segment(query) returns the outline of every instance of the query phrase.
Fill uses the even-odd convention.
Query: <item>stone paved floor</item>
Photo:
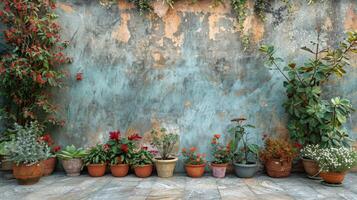
[[[305,178],[303,174],[294,174],[288,178],[276,179],[270,178],[264,175],[258,175],[252,179],[241,179],[231,175],[223,179],[217,179],[207,174],[204,178],[194,179],[187,177],[183,174],[175,175],[175,177],[164,179],[154,176],[144,179],[130,175],[124,178],[115,178],[109,175],[98,178],[92,178],[87,175],[83,175],[78,177],[67,177],[62,173],[57,173],[51,176],[42,178],[39,183],[31,186],[21,186],[17,185],[15,180],[10,180],[0,179],[0,199],[11,200],[24,199],[39,200],[52,199],[61,200],[96,199],[100,200],[113,199],[136,199],[140,200],[159,199],[237,199],[241,200],[250,199],[269,199],[273,200],[298,199],[346,199],[350,200],[357,199],[357,174],[350,174],[347,176],[343,187],[336,188],[324,186],[317,181],[312,180]]]

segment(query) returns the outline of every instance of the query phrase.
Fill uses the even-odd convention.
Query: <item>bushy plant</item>
[[[275,55],[276,49],[272,46],[263,46],[259,49],[267,56],[267,64],[273,69],[282,74],[285,79],[284,84],[286,91],[287,98],[283,105],[286,111],[289,115],[288,127],[291,139],[303,145],[308,144],[321,144],[322,147],[341,146],[349,146],[351,140],[347,131],[343,126],[353,109],[349,100],[338,97],[334,97],[329,101],[323,99],[323,87],[333,75],[341,77],[346,73],[346,67],[351,66],[347,59],[357,52],[357,32],[348,32],[345,40],[341,42],[337,48],[321,48],[319,36],[317,42],[312,44],[315,46],[313,50],[307,47],[301,48],[311,54],[311,58],[300,67],[295,63],[289,63],[286,67],[282,68],[278,64],[283,60]]]
[[[288,161],[288,162],[294,159],[297,155],[296,150],[291,143],[283,139],[279,138],[270,138],[270,137],[265,140],[265,145],[263,149],[259,151],[259,156],[261,160],[261,161],[266,162],[273,159],[277,159],[281,161]]]
[[[316,144],[317,145],[310,144],[305,146],[300,150],[300,156],[303,158],[308,159],[312,159],[317,156],[317,154],[320,148],[321,148],[320,145]]]
[[[13,126],[15,127],[14,132],[16,133],[16,137],[6,146],[6,159],[13,162],[18,165],[21,164],[31,165],[43,160],[47,158],[48,149],[47,151],[46,146],[42,141],[38,140],[38,135],[36,134],[38,130],[34,122],[29,125],[23,126],[16,124]]]
[[[90,148],[87,154],[84,158],[84,163],[85,165],[94,164],[104,164],[108,161],[108,157],[109,145],[107,144],[101,145],[103,144],[98,144]]]
[[[109,134],[109,139],[107,143],[109,146],[108,158],[111,164],[115,165],[116,164],[129,164],[133,154],[134,149],[138,147],[137,146],[132,136],[128,136],[132,139],[130,140],[129,138],[121,137],[121,135],[120,131],[111,131]]]
[[[178,141],[179,137],[177,134],[171,133],[166,133],[166,129],[165,128],[161,128],[160,132],[154,129],[151,132],[152,138],[153,138],[152,142],[153,146],[157,148],[158,152],[160,155],[162,160],[166,160],[170,159],[170,157],[173,151],[173,149],[175,145]]]
[[[254,128],[254,126],[249,124],[244,124],[245,118],[238,118],[230,120],[236,124],[234,125],[228,130],[232,137],[231,142],[230,140],[231,153],[236,162],[239,163],[246,164],[252,162],[250,157],[252,157],[256,158],[259,152],[259,146],[256,144],[250,143],[249,140],[248,135],[247,128]]]
[[[225,164],[230,162],[231,158],[230,145],[229,143],[226,145],[221,144],[219,140],[221,136],[219,134],[215,134],[212,139],[211,142],[212,154],[213,158],[212,163],[217,164]]]
[[[316,154],[312,158],[316,161],[317,161],[322,172],[345,172],[350,169],[357,165],[357,152],[351,148],[347,148],[343,147],[336,148],[332,147],[334,148],[322,148],[318,150]]]
[[[197,153],[197,149],[196,147],[192,147],[187,151],[186,148],[184,148],[182,150],[182,154],[184,159],[184,163],[190,165],[200,165],[205,163],[206,162],[205,157],[206,159],[206,155],[204,154]]]
[[[70,146],[67,146],[62,150],[57,153],[57,157],[63,160],[77,159],[81,159],[84,158],[87,154],[86,150],[85,150],[82,148],[77,148],[73,145],[68,145]]]
[[[131,160],[130,161],[130,165],[134,166],[135,167],[147,165],[152,165],[153,163],[153,155],[148,151],[146,147],[141,148],[135,149]]]

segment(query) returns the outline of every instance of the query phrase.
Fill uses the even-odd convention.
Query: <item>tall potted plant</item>
[[[87,167],[89,175],[93,177],[97,177],[104,176],[106,169],[108,158],[109,145],[107,144],[101,145],[103,144],[97,144],[89,149],[88,153],[84,158],[84,162]]]
[[[68,145],[70,146],[67,146],[62,150],[57,153],[57,157],[61,159],[62,165],[64,169],[66,172],[67,176],[79,176],[83,166],[83,158],[85,157],[87,153],[84,149],[80,148],[77,148],[73,145]]]
[[[12,141],[6,148],[7,153],[7,159],[14,163],[13,168],[13,175],[17,180],[19,184],[24,185],[28,185],[33,184],[38,182],[43,174],[43,166],[42,162],[46,157],[45,148],[45,144],[41,141],[39,141],[37,135],[33,133],[36,128],[37,123],[31,122],[30,125],[22,126],[15,123],[15,127],[16,137]]]
[[[357,152],[350,148],[340,147],[338,148],[324,148],[318,149],[316,154],[312,158],[317,161],[321,170],[320,176],[321,176],[325,183],[330,184],[341,184],[343,181],[348,170],[357,165]]]
[[[148,151],[146,147],[141,147],[143,148],[135,149],[131,159],[130,163],[134,169],[134,172],[137,177],[144,178],[148,177],[152,174],[153,168],[153,155]]]
[[[268,175],[275,178],[284,177],[286,177],[290,175],[292,167],[292,161],[296,156],[296,151],[291,143],[282,139],[271,138],[267,138],[265,141],[265,145],[264,149],[261,150],[259,154],[261,160],[264,164]]]
[[[196,147],[192,147],[187,151],[186,148],[184,148],[182,150],[182,154],[184,158],[185,168],[187,175],[193,178],[203,177],[205,171],[206,161],[205,159],[206,155],[204,154],[197,153],[197,149]]]
[[[110,169],[113,176],[118,177],[122,177],[127,175],[129,170],[129,164],[131,157],[132,159],[133,150],[134,150],[136,146],[133,140],[129,140],[128,138],[122,138],[120,132],[121,131],[113,131],[111,132],[110,133],[110,137],[108,142],[107,143],[109,146],[109,152],[108,158],[110,162]]]
[[[211,142],[211,146],[212,150],[213,160],[211,163],[212,172],[213,176],[217,178],[221,178],[225,177],[226,171],[227,166],[230,161],[231,157],[230,149],[230,145],[228,142],[228,145],[224,145],[219,142],[220,136],[221,138],[220,134],[215,134],[212,139]]]
[[[254,128],[254,126],[249,124],[244,124],[245,118],[237,118],[230,121],[237,123],[228,130],[232,134],[232,139],[230,143],[231,147],[231,152],[233,156],[233,162],[235,174],[239,177],[244,178],[248,178],[253,177],[257,170],[258,166],[257,162],[257,158],[259,151],[259,145],[255,144],[249,142],[248,132],[245,130],[248,128]]]
[[[303,165],[305,172],[309,175],[307,176],[313,179],[320,179],[319,172],[320,174],[320,169],[318,164],[316,160],[313,159],[316,158],[320,147],[319,145],[314,145],[311,144],[307,145],[300,150],[300,155],[302,159],[303,163]]]
[[[152,138],[152,142],[153,146],[157,149],[160,156],[161,157],[158,157],[154,158],[155,166],[159,177],[163,177],[164,178],[168,177],[172,177],[178,158],[177,157],[172,155],[174,146],[178,142],[179,138],[180,137],[176,134],[172,133],[166,133],[166,129],[162,127],[160,131],[153,129],[151,132]]]
[[[52,138],[49,134],[42,135],[39,139],[44,142],[46,151],[46,158],[43,162],[44,167],[44,171],[43,175],[46,176],[52,174],[55,168],[57,160],[56,154],[61,148],[60,146],[56,146]]]

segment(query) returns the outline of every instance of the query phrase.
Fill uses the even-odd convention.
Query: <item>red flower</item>
[[[128,152],[129,148],[127,144],[122,144],[121,146],[121,150],[126,153]]]
[[[217,139],[215,138],[213,138],[211,142],[211,144],[217,144]]]
[[[147,150],[149,148],[147,146],[143,146],[141,147],[143,150]]]
[[[186,148],[183,148],[182,151],[184,153],[186,153]]]
[[[118,141],[120,137],[120,132],[118,129],[117,131],[113,131],[109,132],[110,136],[111,141],[112,140],[114,140]]]
[[[220,134],[216,134],[215,133],[214,138],[219,139],[221,137]]]
[[[46,134],[44,135],[40,138],[40,139],[46,143],[47,143],[48,146],[52,146],[53,145],[53,141],[50,135],[51,134]]]
[[[78,72],[76,75],[76,80],[79,81],[83,80],[83,73],[82,72]]]
[[[53,148],[53,152],[57,152],[61,150],[61,147],[60,146],[56,146],[54,147]]]
[[[303,148],[302,147],[302,145],[301,144],[297,142],[297,143],[294,144],[295,147],[299,149]]]
[[[128,139],[131,140],[137,141],[141,139],[142,139],[142,137],[136,133],[137,134],[134,134],[130,136],[128,136]]]
[[[0,11],[0,16],[1,18],[4,14],[4,12],[2,11]]]
[[[191,152],[195,152],[197,150],[196,147],[191,147],[190,150]]]
[[[38,74],[36,77],[36,82],[38,82],[39,84],[43,84],[47,81],[43,80],[43,79],[41,74]]]

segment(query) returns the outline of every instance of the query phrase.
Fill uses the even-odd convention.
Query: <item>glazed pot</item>
[[[271,159],[265,163],[265,165],[267,172],[268,176],[275,178],[286,177],[287,177],[290,175],[292,167],[292,161],[281,160],[277,159]]]
[[[114,177],[123,177],[127,175],[129,170],[129,165],[127,164],[118,164],[114,165],[110,165],[110,169],[111,173]]]
[[[320,169],[317,162],[311,159],[304,159],[303,157],[302,162],[303,160],[303,166],[305,171],[309,176],[314,177],[318,177],[319,175],[319,171]]]
[[[67,176],[79,176],[82,168],[83,163],[82,159],[71,159],[67,160],[62,160],[62,163],[63,167],[67,174]]]
[[[20,165],[13,165],[13,174],[14,176],[17,180],[20,185],[31,185],[37,183],[40,179],[42,177],[44,168],[43,169],[43,164],[42,162],[38,162],[32,165],[18,164]]]
[[[104,175],[106,171],[106,163],[102,164],[88,164],[87,167],[89,175],[93,177],[99,177],[104,176]]]
[[[153,165],[144,165],[142,166],[138,166],[134,167],[134,172],[137,177],[144,178],[151,176],[153,169]]]
[[[163,178],[172,177],[174,172],[175,168],[178,158],[172,158],[168,160],[164,160],[157,158],[155,158],[155,164],[156,170],[158,174],[158,176]]]
[[[219,164],[211,163],[212,175],[217,178],[224,178],[226,173],[227,165],[228,165],[227,163],[221,164]]]
[[[346,173],[344,172],[321,172],[320,175],[323,180],[327,183],[332,184],[341,184],[343,181],[345,177]]]
[[[238,163],[234,163],[234,170],[236,175],[241,178],[250,178],[254,176],[256,172],[258,167],[257,163],[250,163],[246,164]]]
[[[186,172],[189,177],[195,178],[202,177],[204,175],[205,165],[207,164],[195,165],[186,164],[185,167]]]
[[[57,161],[56,157],[53,157],[49,158],[43,161],[44,169],[43,176],[47,176],[53,173],[54,170],[56,165],[56,161]]]

